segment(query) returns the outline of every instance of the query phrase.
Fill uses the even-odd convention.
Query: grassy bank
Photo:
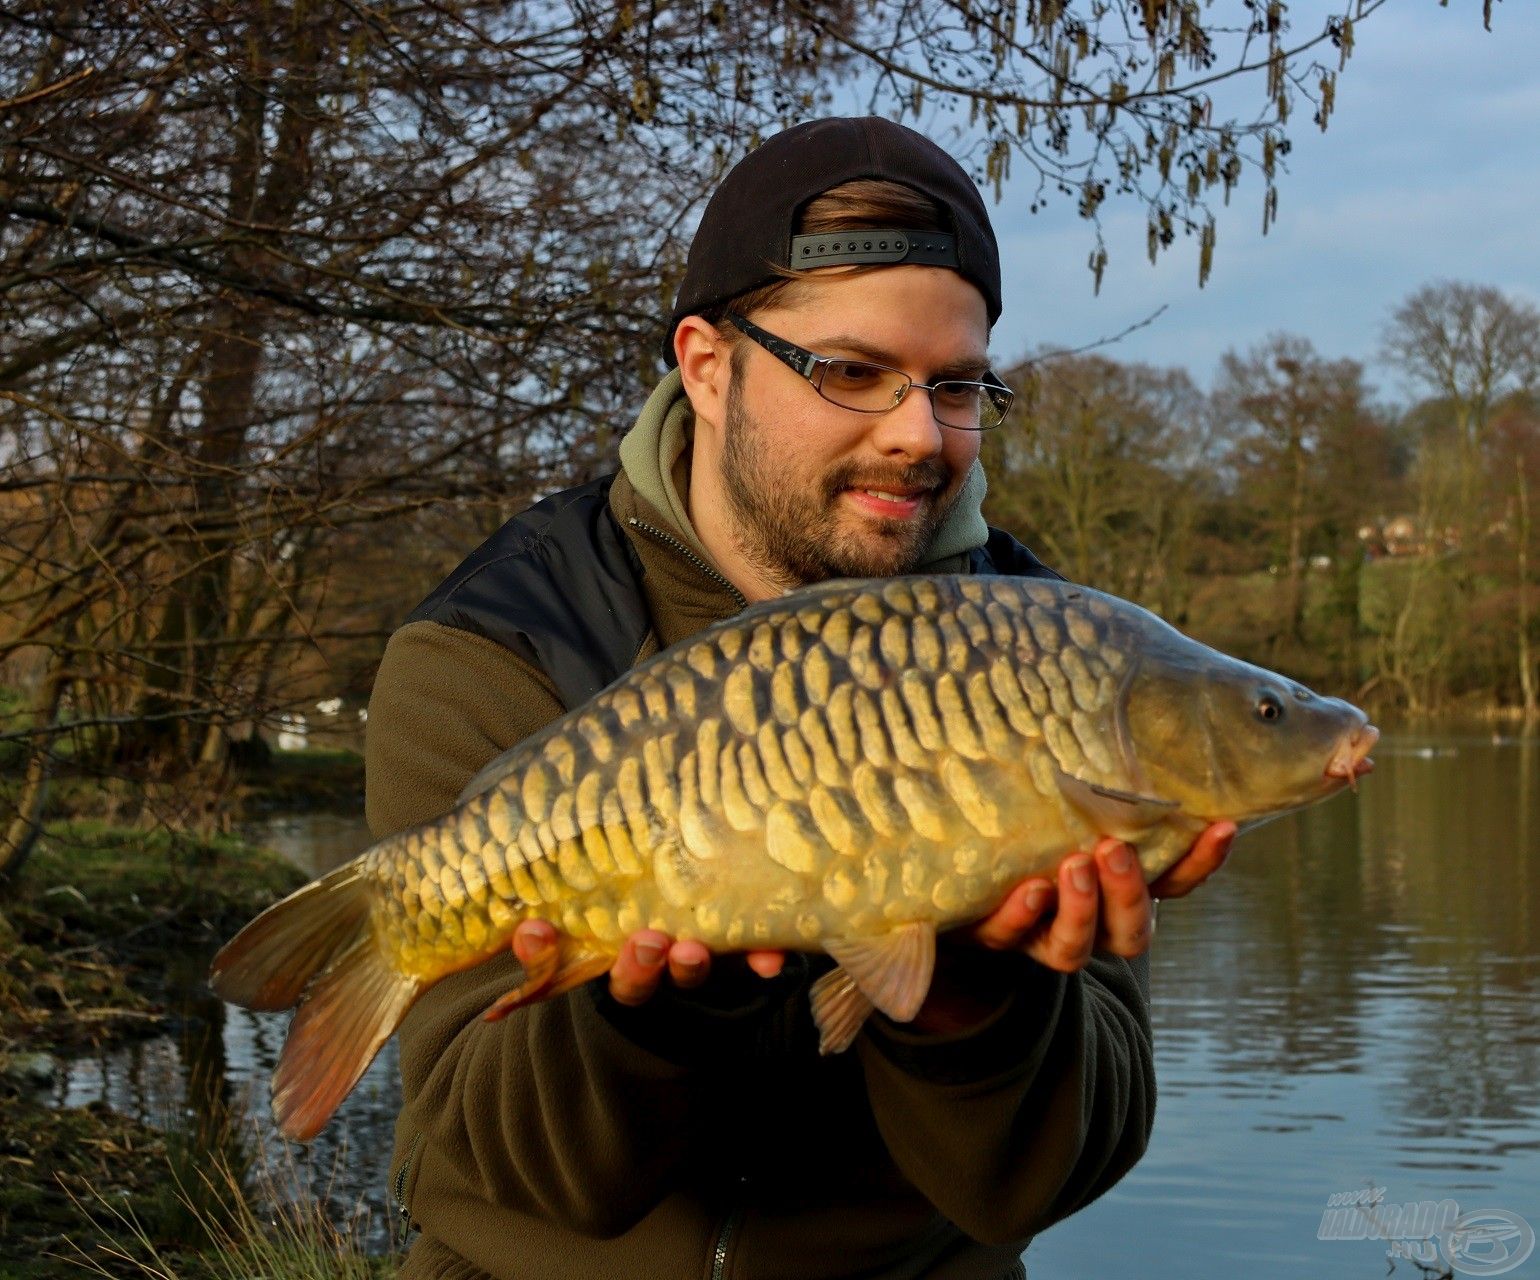
[[[162,1000],[168,943],[183,952],[229,935],[254,914],[304,881],[301,873],[285,861],[233,839],[198,840],[172,832],[143,832],[85,822],[53,823],[0,909],[0,1051],[73,1051],[155,1031],[166,1013]]]
[[[0,1088],[0,1280],[74,1280],[93,1275],[128,1280],[382,1280],[394,1273],[395,1259],[370,1257],[315,1206],[292,1207],[262,1198],[260,1171],[254,1173],[236,1142],[212,1143],[197,1133],[158,1130],[97,1105],[56,1110]]]
[[[164,1127],[152,1127],[101,1105],[67,1108],[52,1106],[51,1058],[120,1045],[189,1021],[168,997],[168,979],[177,962],[201,964],[209,948],[303,879],[302,873],[274,855],[230,839],[201,840],[76,822],[54,823],[0,908],[0,1240],[0,1280],[57,1280],[91,1274],[188,1280],[263,1276],[283,1280],[328,1276],[363,1277],[388,1274],[389,1264],[367,1260],[318,1217],[254,1212],[251,1189],[261,1181],[241,1143],[203,1116],[172,1116]]]
[[[67,734],[54,742],[55,762],[46,793],[44,820],[86,822],[137,829],[161,826],[206,832],[227,832],[270,814],[325,812],[362,815],[364,807],[364,762],[358,751],[339,746],[315,746],[290,752],[244,747],[221,766],[191,768],[168,779],[147,778],[98,760]],[[25,743],[14,739],[0,742],[0,814],[20,803],[26,759]],[[17,710],[23,697],[16,689],[0,686],[0,729],[13,732],[26,727],[26,716]]]

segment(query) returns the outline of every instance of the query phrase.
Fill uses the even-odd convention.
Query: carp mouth
[[[1323,771],[1326,777],[1343,780],[1350,789],[1356,791],[1357,779],[1372,771],[1375,763],[1367,755],[1379,738],[1379,730],[1371,724],[1365,723],[1346,732]]]

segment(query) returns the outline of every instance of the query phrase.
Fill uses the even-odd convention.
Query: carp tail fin
[[[390,966],[370,931],[365,927],[308,989],[292,1022],[272,1080],[272,1111],[280,1129],[290,1139],[308,1141],[324,1126],[401,1021],[421,989],[421,983]]]
[[[366,927],[372,899],[361,867],[353,861],[304,886],[264,911],[238,932],[215,956],[209,974],[210,987],[224,1000],[255,1011],[277,1011],[295,1006],[310,982]]]
[[[401,1020],[421,988],[418,980],[396,971],[378,945],[370,920],[374,896],[362,866],[353,861],[317,880],[264,911],[220,950],[210,969],[210,986],[222,999],[253,1010],[276,1011],[299,1004],[273,1078],[273,1113],[287,1137],[307,1141],[323,1126]]]

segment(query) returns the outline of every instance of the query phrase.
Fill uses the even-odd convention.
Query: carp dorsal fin
[[[1057,773],[1062,794],[1083,815],[1098,834],[1130,840],[1147,831],[1180,808],[1178,802],[1155,797],[1144,796],[1083,780],[1058,769]]]
[[[823,940],[823,947],[841,966],[815,984],[814,1017],[820,1029],[820,1052],[837,1052],[848,1046],[874,1007],[896,1021],[907,1022],[915,1017],[929,991],[935,963],[935,927],[929,923],[913,922],[878,936]]]

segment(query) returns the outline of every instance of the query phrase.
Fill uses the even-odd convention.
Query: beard
[[[955,505],[961,491],[945,493],[954,474],[940,457],[902,467],[844,462],[814,482],[798,485],[787,473],[784,458],[775,457],[766,433],[745,407],[736,373],[729,384],[722,460],[723,482],[732,505],[732,534],[738,550],[763,580],[784,590],[833,578],[883,577],[912,572],[920,566],[936,532]],[[927,491],[914,518],[884,519],[850,511],[839,495],[850,488]]]

